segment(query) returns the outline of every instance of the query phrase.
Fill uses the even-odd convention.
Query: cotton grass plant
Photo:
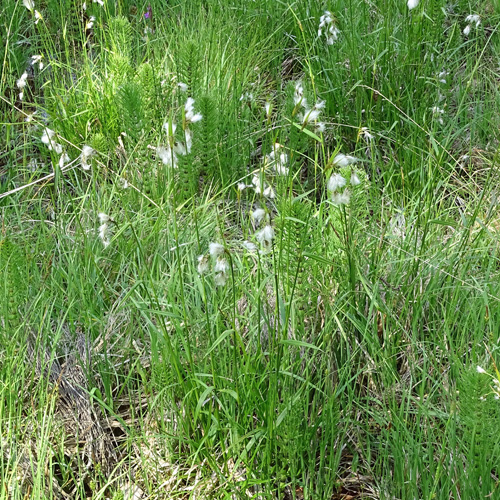
[[[498,114],[498,8],[488,2],[431,5],[427,2],[352,3],[200,2],[133,4],[127,1],[43,2],[10,2],[0,8],[0,31],[3,43],[0,108],[3,145],[0,157],[0,273],[0,372],[0,498],[308,498],[493,498],[497,491],[498,462],[495,435],[500,409],[497,399],[499,311]]]

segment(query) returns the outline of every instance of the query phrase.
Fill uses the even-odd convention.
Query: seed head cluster
[[[155,149],[157,157],[166,165],[177,168],[179,155],[186,155],[192,152],[192,141],[193,135],[189,125],[202,121],[203,115],[195,112],[194,107],[195,100],[189,97],[184,105],[182,127],[184,133],[184,137],[182,141],[176,141],[175,138],[177,127],[176,123],[172,121],[167,121],[163,124],[163,128],[167,135],[167,144],[156,147]],[[187,84],[179,83],[179,88],[187,90]]]
[[[226,285],[231,269],[228,258],[230,250],[220,243],[214,242],[210,242],[207,250],[209,251],[197,257],[197,270],[200,275],[207,275],[212,269],[215,286],[221,287]],[[250,215],[253,227],[255,240],[258,244],[258,246],[251,241],[245,240],[241,242],[241,246],[250,254],[255,254],[260,249],[260,255],[268,254],[272,249],[275,236],[275,232],[271,224],[269,214],[265,208],[257,207]]]
[[[297,118],[301,121],[303,127],[312,124],[317,133],[321,133],[325,131],[325,126],[323,122],[319,121],[320,114],[326,105],[326,101],[322,100],[318,100],[311,108],[309,105],[307,99],[304,95],[304,89],[301,81],[299,80],[295,86],[293,102],[294,100],[294,107],[295,105],[292,115],[297,114]]]
[[[332,45],[339,39],[340,31],[337,27],[335,18],[330,11],[324,11],[324,14],[320,18],[318,29],[318,38],[320,38],[324,35],[327,45]]]
[[[336,205],[345,205],[349,204],[351,196],[351,191],[346,187],[348,183],[347,179],[339,173],[335,173],[330,176],[327,185],[327,189],[330,194],[332,202]],[[360,160],[356,157],[340,153],[335,156],[332,162],[334,166],[344,168]],[[349,184],[352,188],[361,184],[361,181],[357,173],[353,170],[351,170]]]
[[[100,212],[98,216],[100,224],[98,231],[99,237],[105,249],[110,245],[111,239],[111,232],[109,224],[112,220],[107,214]]]
[[[22,101],[24,96],[24,89],[27,83],[27,80],[28,76],[27,72],[24,72],[18,80],[17,79],[16,85],[20,92],[19,92],[18,96],[20,101]]]
[[[214,242],[209,243],[209,253],[198,256],[197,272],[201,275],[207,274],[210,270],[210,257],[213,263],[214,281],[217,286],[224,286],[226,283],[229,276],[230,266],[225,256],[226,254],[226,249],[222,244]]]
[[[43,133],[41,139],[42,142],[47,145],[49,150],[53,151],[58,154],[62,154],[63,149],[62,145],[55,141],[54,138],[57,134],[52,130],[48,128],[45,128]]]
[[[23,4],[25,8],[33,14],[35,19],[35,24],[38,24],[39,21],[43,19],[40,13],[35,8],[35,4],[34,0],[23,0]]]
[[[463,31],[464,35],[467,36],[469,35],[474,24],[476,29],[478,29],[481,24],[481,19],[479,15],[475,14],[471,14],[466,17],[465,22],[468,23],[465,27]]]

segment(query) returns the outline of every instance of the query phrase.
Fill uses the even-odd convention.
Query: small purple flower
[[[147,10],[144,14],[144,18],[146,19],[150,19],[152,16],[152,10],[150,5],[149,4]]]

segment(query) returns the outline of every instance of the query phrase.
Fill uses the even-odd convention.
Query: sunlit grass
[[[498,171],[499,110],[499,9],[494,2],[339,1],[324,6],[321,2],[219,1],[160,2],[98,1],[11,2],[0,7],[2,148],[0,154],[0,268],[3,279],[0,286],[0,498],[227,498],[338,499],[363,495],[367,498],[496,498],[499,469],[498,335],[500,330]]]

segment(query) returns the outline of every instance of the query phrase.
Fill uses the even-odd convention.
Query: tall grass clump
[[[173,3],[96,0],[84,2],[23,0],[0,6],[1,73],[0,230],[0,499],[51,498],[209,498],[302,499],[373,498],[495,498],[498,489],[499,351],[500,315],[498,173],[499,145],[499,10],[493,2],[360,1],[298,2],[192,0]]]

